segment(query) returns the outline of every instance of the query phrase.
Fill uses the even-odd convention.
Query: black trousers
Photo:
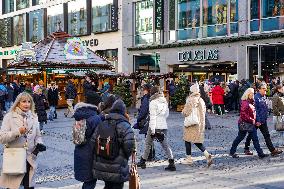
[[[109,182],[105,181],[105,185],[104,189],[123,189],[124,185],[124,183],[119,183]]]
[[[219,115],[221,115],[225,114],[225,105],[223,104],[217,105],[219,104],[215,104],[214,107],[215,113]]]
[[[191,151],[192,146],[191,148],[191,142],[189,142],[185,141],[186,153],[187,155],[191,155],[192,153],[192,149]],[[202,143],[194,143],[203,153],[206,149]]]
[[[29,184],[29,174],[31,166],[28,162],[26,163],[27,169],[26,175],[25,173],[23,180],[22,179],[22,183],[24,187],[24,189],[30,189]]]
[[[268,128],[267,123],[265,123],[263,124],[258,127],[255,128],[260,129],[261,132],[265,140],[267,146],[270,152],[273,152],[275,149],[274,145],[273,145],[271,140],[270,135]],[[245,150],[249,150],[250,145],[252,138],[252,136],[253,135],[249,134],[246,140],[245,146]]]

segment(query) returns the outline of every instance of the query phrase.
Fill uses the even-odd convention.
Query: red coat
[[[212,100],[214,106],[214,104],[221,105],[219,104],[224,104],[224,97],[225,93],[223,88],[220,86],[219,85],[215,86],[212,90]]]

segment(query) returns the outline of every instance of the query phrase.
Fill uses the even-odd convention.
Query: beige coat
[[[18,107],[17,112],[10,112],[6,114],[3,120],[0,132],[0,144],[6,144],[10,147],[23,147],[26,141],[25,137],[20,135],[19,127],[23,126],[24,120],[23,116],[20,114],[22,113]],[[36,156],[32,153],[35,148],[36,144],[43,143],[42,140],[37,116],[29,112],[27,115],[27,133],[28,131],[27,138],[28,145],[27,154],[27,160],[31,166],[29,174],[30,182],[29,181],[30,187],[34,187],[35,185],[34,175],[37,167]],[[0,179],[0,186],[6,188],[13,189],[17,189],[19,188],[25,174],[14,176],[5,174],[1,174]]]
[[[188,142],[197,143],[203,143],[204,141],[205,123],[205,119],[206,107],[204,102],[202,98],[200,98],[200,94],[198,93],[194,93],[190,95],[186,101],[186,104],[182,112],[182,113],[185,117],[189,116],[192,111],[193,106],[194,107],[197,107],[199,112],[200,125],[192,126],[188,127],[184,127],[184,135],[183,139]]]

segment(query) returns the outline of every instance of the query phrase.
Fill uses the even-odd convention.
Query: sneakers
[[[283,153],[283,151],[279,149],[275,149],[272,153],[271,151],[271,156],[276,156],[282,153]]]
[[[245,155],[254,155],[252,154],[254,153],[249,150],[244,150]]]
[[[141,157],[140,161],[136,164],[138,168],[139,167],[143,169],[146,169],[146,160]]]
[[[239,157],[235,152],[235,154],[231,154],[229,155],[233,158],[239,158]]]
[[[45,135],[45,132],[42,130],[39,132],[43,135]]]
[[[190,155],[186,157],[188,158],[185,159],[185,164],[192,165],[193,164],[193,160],[191,156]]]
[[[259,158],[262,159],[269,156],[268,154],[263,154],[259,155]]]
[[[167,171],[176,171],[176,167],[174,161],[174,159],[169,159],[169,165],[164,169]]]

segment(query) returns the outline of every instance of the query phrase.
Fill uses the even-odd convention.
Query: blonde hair
[[[248,88],[244,93],[242,97],[241,96],[241,100],[247,100],[249,97],[250,92],[251,93],[254,94],[254,89],[252,88]]]
[[[12,112],[16,111],[16,108],[19,107],[20,102],[25,99],[25,100],[29,100],[31,104],[31,108],[30,109],[33,114],[35,114],[35,104],[32,97],[29,93],[25,92],[21,92],[23,93],[20,93],[17,97],[10,110],[10,111],[14,111]]]

